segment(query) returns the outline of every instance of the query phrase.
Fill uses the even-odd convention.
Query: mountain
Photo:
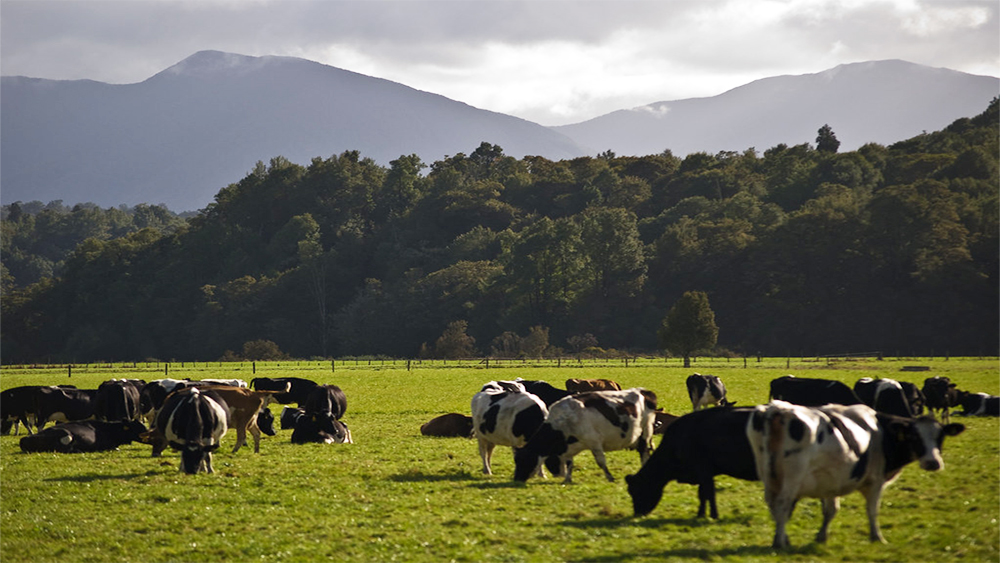
[[[584,155],[585,151],[563,135],[532,122],[489,111],[395,83],[296,58],[284,57],[251,57],[204,50],[137,84],[115,85],[91,81],[58,81],[19,77],[0,78],[0,196],[3,202],[62,199],[69,204],[89,201],[105,206],[164,203],[176,212],[204,208],[221,188],[244,177],[259,159],[266,162],[278,154],[301,165],[352,149],[385,165],[402,155],[417,153],[427,164],[462,151],[468,155],[484,141],[500,145],[509,156],[542,155],[556,160]]]
[[[888,60],[841,65],[821,73],[761,79],[716,96],[656,103],[627,110],[621,110],[580,123],[552,128],[595,152],[610,150],[620,155],[654,155],[669,148],[677,157],[701,151],[713,154],[724,150],[741,152],[751,147],[763,151],[781,143],[791,145],[815,142],[818,129],[828,123],[840,142],[840,151],[850,151],[870,142],[889,144],[918,135],[922,132],[942,129],[956,119],[980,114],[1000,91],[1000,79],[919,65],[897,60]]]

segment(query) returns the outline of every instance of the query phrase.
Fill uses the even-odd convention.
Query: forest
[[[687,290],[707,293],[719,329],[717,354],[817,355],[872,351],[889,354],[996,355],[1000,343],[998,101],[995,97],[982,114],[889,146],[869,144],[842,154],[832,128],[820,127],[815,143],[713,154],[621,156],[610,153],[558,162],[535,156],[514,159],[490,142],[430,164],[405,154],[384,167],[354,150],[298,165],[278,155],[218,192],[212,205],[185,219],[158,205],[101,209],[95,206],[14,202],[3,207],[0,347],[3,363],[210,359],[237,356],[247,343],[265,341],[296,358],[443,355],[442,335],[459,331],[470,345],[462,352],[506,357],[600,349],[657,352],[657,332],[668,310]]]

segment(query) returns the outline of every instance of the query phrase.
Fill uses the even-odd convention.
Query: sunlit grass
[[[609,468],[619,481],[608,484],[588,453],[578,456],[577,484],[566,486],[555,478],[514,485],[511,452],[503,447],[494,454],[494,477],[483,477],[474,440],[420,437],[419,425],[444,412],[468,412],[471,397],[488,379],[541,378],[559,386],[567,377],[609,377],[627,386],[644,386],[656,391],[667,410],[681,415],[690,409],[682,381],[693,371],[721,375],[738,404],[749,405],[765,401],[769,379],[788,373],[854,382],[859,376],[885,376],[919,382],[929,375],[946,374],[966,389],[997,393],[997,360],[925,360],[851,362],[834,365],[773,360],[762,366],[734,361],[699,362],[692,370],[664,364],[562,368],[538,366],[486,370],[481,367],[425,366],[408,371],[402,366],[285,366],[257,364],[258,375],[295,375],[340,385],[348,396],[347,422],[357,443],[350,445],[291,445],[289,430],[263,440],[259,456],[246,448],[230,455],[233,432],[215,457],[215,475],[182,475],[175,452],[151,459],[148,446],[134,444],[113,452],[79,455],[21,454],[15,436],[0,436],[0,558],[4,561],[324,561],[654,561],[692,559],[719,561],[994,561],[1000,557],[1000,445],[997,418],[961,419],[969,430],[945,443],[946,470],[932,474],[910,465],[884,495],[880,522],[889,545],[869,544],[862,496],[846,496],[826,546],[811,543],[820,521],[818,500],[801,501],[788,529],[794,548],[779,554],[769,549],[773,528],[759,484],[718,477],[720,521],[693,518],[698,504],[693,486],[670,484],[660,505],[647,517],[635,520],[622,477],[640,467],[636,452],[610,452]],[[69,379],[64,370],[0,370],[0,387],[70,382],[89,388],[110,377],[135,376],[125,371],[102,371],[77,368]],[[187,372],[171,366],[171,377],[252,377],[248,370],[210,364]],[[899,372],[901,365],[931,365],[932,372]],[[162,368],[139,375],[147,380],[162,376]]]

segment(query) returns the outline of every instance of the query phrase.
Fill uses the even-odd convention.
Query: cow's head
[[[515,470],[514,477],[515,481],[524,482],[537,470],[539,464],[544,460],[546,465],[554,475],[560,475],[562,463],[560,456],[568,451],[568,444],[565,435],[560,431],[555,429],[549,424],[545,422],[523,448],[516,449],[514,453],[515,461]]]
[[[635,475],[626,475],[625,479],[627,484],[628,492],[632,500],[634,516],[638,517],[643,516],[651,512],[658,504],[661,500],[664,488],[656,486],[641,475],[637,474]]]
[[[206,446],[197,442],[189,442],[182,447],[181,452],[181,459],[180,470],[185,473],[193,475],[203,469],[207,472],[210,472],[212,451],[218,449],[219,445],[217,444]]]
[[[269,436],[275,436],[277,432],[274,427],[274,417],[272,412],[268,408],[264,407],[257,413],[257,425],[261,432]]]
[[[905,442],[922,469],[930,471],[937,471],[944,467],[941,450],[945,436],[956,436],[964,431],[965,426],[957,423],[948,424],[943,426],[932,417],[924,416],[914,419],[895,420],[890,423],[889,429],[898,441]]]

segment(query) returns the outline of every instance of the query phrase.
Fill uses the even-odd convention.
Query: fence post
[[[72,365],[68,365],[68,377],[71,378],[72,376]]]
[[[164,363],[164,374],[165,378],[168,377],[169,369],[169,363]]]
[[[254,360],[252,363],[252,372],[255,376],[256,372],[256,363]]]
[[[331,371],[335,373],[335,360],[331,360]]]

